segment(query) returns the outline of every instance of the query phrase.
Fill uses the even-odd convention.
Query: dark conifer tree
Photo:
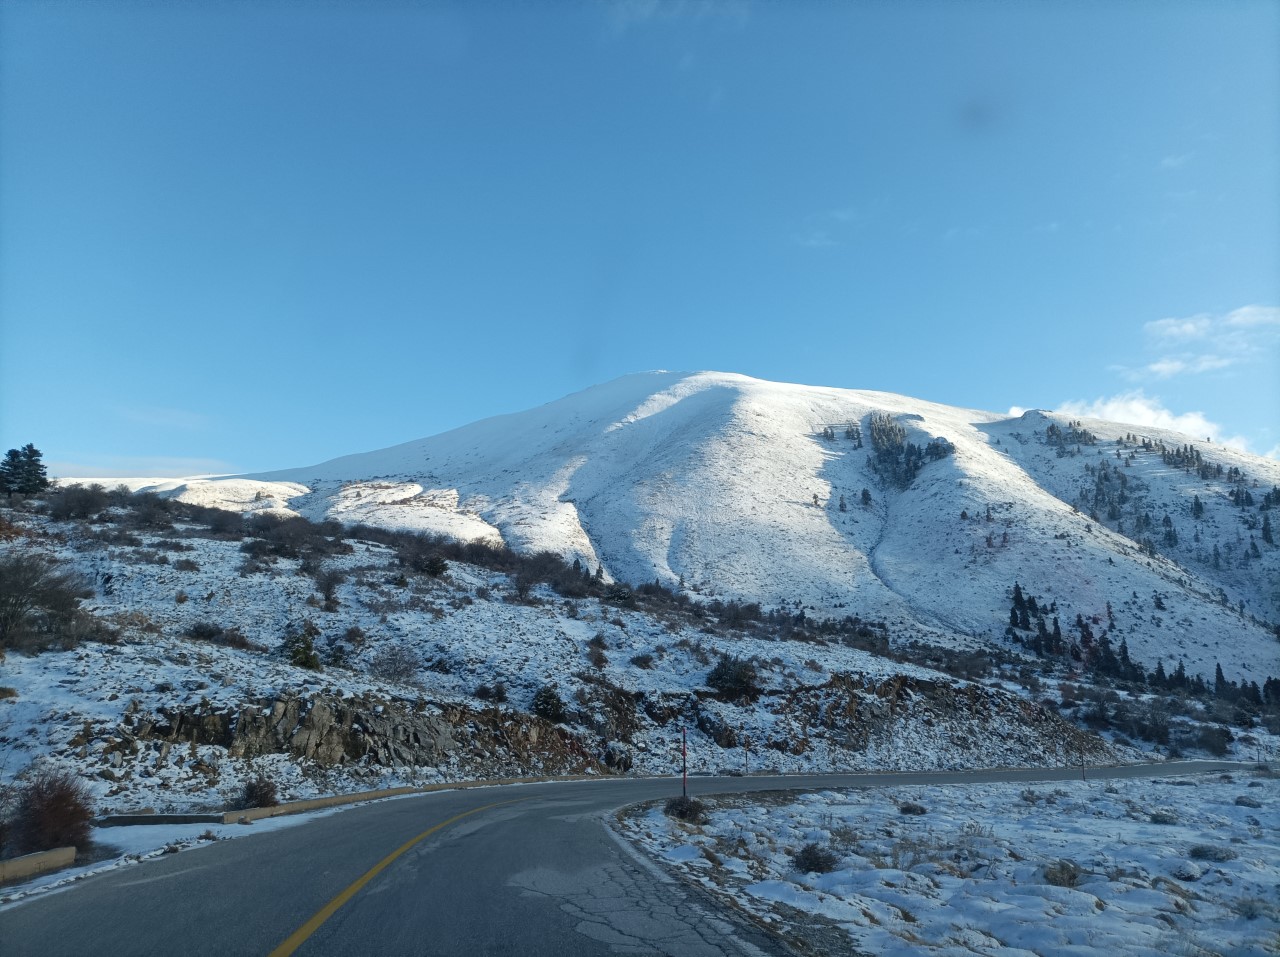
[[[0,463],[0,492],[30,495],[37,495],[49,487],[50,483],[42,459],[42,453],[33,444],[29,443],[21,449],[10,449]]]

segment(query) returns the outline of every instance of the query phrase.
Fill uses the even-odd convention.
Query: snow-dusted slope
[[[552,550],[631,582],[657,580],[701,593],[876,619],[1003,641],[1014,582],[1055,610],[1068,637],[1078,616],[1148,665],[1184,659],[1188,670],[1211,674],[1217,660],[1230,676],[1260,679],[1279,670],[1280,650],[1268,623],[1280,620],[1280,551],[1262,538],[1264,496],[1280,482],[1280,463],[1201,443],[1177,434],[1089,420],[1076,431],[1064,416],[1035,412],[1014,418],[883,393],[771,383],[735,374],[658,372],[628,376],[526,412],[489,419],[434,437],[285,472],[172,484],[161,491],[192,501],[238,509],[286,508],[305,515],[439,532],[462,538],[497,538],[521,550]],[[937,437],[951,443],[950,453],[927,461],[910,480],[891,481],[876,472],[870,420],[881,415],[905,430],[905,441],[923,447]],[[1105,461],[1108,481],[1124,473],[1127,491],[1113,513],[1097,508],[1097,474]],[[1168,464],[1167,452],[1194,445],[1209,474]],[[1228,495],[1247,492],[1253,504],[1237,505]]]

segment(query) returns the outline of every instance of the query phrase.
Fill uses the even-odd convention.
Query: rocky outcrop
[[[247,703],[233,710],[217,710],[206,703],[193,708],[161,709],[156,716],[130,715],[119,729],[123,738],[160,740],[170,745],[185,741],[225,748],[229,756],[247,758],[283,752],[328,767],[362,763],[389,767],[454,765],[494,767],[496,763],[511,774],[529,771],[579,772],[604,766],[586,745],[564,730],[533,716],[491,708],[479,711],[457,705],[323,695],[307,697],[285,695],[266,701]],[[615,754],[612,768],[622,763]]]

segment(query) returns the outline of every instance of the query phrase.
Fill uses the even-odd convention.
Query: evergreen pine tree
[[[8,494],[17,492],[21,481],[22,469],[22,458],[19,449],[10,449],[0,463],[0,492]]]
[[[39,494],[49,486],[46,469],[42,460],[42,453],[33,444],[29,443],[21,450],[22,464],[22,485],[19,490],[24,494],[31,495]]]

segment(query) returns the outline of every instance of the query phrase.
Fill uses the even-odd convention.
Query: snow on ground
[[[1280,463],[1200,442],[1195,449],[1225,473],[1208,477],[1164,463],[1159,451],[1123,441],[1131,432],[1178,450],[1196,441],[1182,434],[1090,420],[1083,443],[1051,443],[1050,430],[1071,431],[1068,417],[1035,411],[1016,417],[953,407],[886,393],[772,383],[735,374],[662,372],[627,376],[529,411],[492,418],[437,436],[303,468],[248,477],[155,484],[154,490],[192,502],[240,510],[273,510],[488,540],[497,536],[521,551],[551,550],[633,584],[656,580],[703,594],[885,621],[893,629],[926,627],[993,642],[1003,641],[1013,583],[1057,606],[1065,633],[1078,616],[1106,628],[1151,670],[1158,659],[1210,678],[1219,661],[1228,678],[1258,680],[1280,673],[1280,654],[1267,624],[1280,617],[1273,585],[1280,572],[1280,547],[1264,539],[1262,498],[1280,483]],[[945,436],[954,454],[927,464],[905,490],[876,475],[867,421],[874,412],[890,415],[918,446]],[[1124,505],[1114,518],[1092,502],[1098,471],[1104,464],[1127,482]],[[862,428],[862,446],[844,436],[845,425]],[[1230,496],[1246,493],[1254,504],[1238,505]]]
[[[246,780],[266,773],[286,800],[377,787],[459,780],[486,775],[463,753],[429,766],[390,767],[360,763],[324,768],[279,754],[246,759],[230,757],[220,745],[144,740],[131,744],[138,722],[163,712],[224,713],[286,696],[373,699],[423,705],[436,715],[456,702],[476,711],[494,707],[476,692],[502,682],[509,694],[508,711],[529,713],[536,691],[552,682],[575,715],[571,727],[591,754],[622,737],[637,773],[670,773],[676,766],[680,727],[689,726],[691,771],[714,772],[743,765],[742,741],[748,741],[750,767],[783,771],[965,767],[1069,761],[1072,747],[1047,724],[1038,732],[1026,720],[1039,707],[1010,691],[988,691],[924,668],[898,663],[846,645],[777,641],[687,618],[662,617],[592,599],[565,601],[541,586],[524,602],[506,575],[455,562],[441,578],[405,577],[392,550],[356,541],[351,554],[326,557],[324,568],[345,573],[333,610],[323,610],[315,580],[289,558],[248,573],[239,542],[206,538],[195,525],[161,532],[136,531],[133,544],[118,545],[114,528],[21,516],[35,547],[84,573],[98,593],[85,606],[120,630],[120,641],[28,657],[12,652],[0,667],[0,683],[14,693],[0,701],[0,781],[10,780],[35,761],[71,768],[86,778],[103,814],[149,807],[162,811],[221,809],[236,800]],[[706,688],[707,675],[721,653],[756,659],[763,695],[755,703],[722,702]],[[280,651],[281,640],[309,621],[316,629],[315,647],[331,662],[320,672],[291,666]],[[944,689],[971,689],[955,706],[912,694],[880,704],[875,688],[902,678]],[[188,637],[200,623],[234,630],[261,650],[239,650]],[[409,674],[397,680],[377,677],[376,660],[389,649],[403,649],[410,660]],[[819,722],[853,700],[873,710],[835,731]],[[609,710],[600,688],[620,694],[632,715]],[[848,738],[877,720],[882,728],[858,742]]]
[[[690,879],[788,935],[815,937],[815,926],[840,927],[854,952],[890,957],[983,955],[987,957],[1056,957],[1105,953],[1119,957],[1249,957],[1280,953],[1280,777],[1245,773],[1184,778],[827,791],[794,797],[735,796],[709,801],[708,822],[697,826],[666,817],[658,806],[620,821],[623,833]],[[829,873],[800,873],[792,857],[810,843],[833,855]]]

